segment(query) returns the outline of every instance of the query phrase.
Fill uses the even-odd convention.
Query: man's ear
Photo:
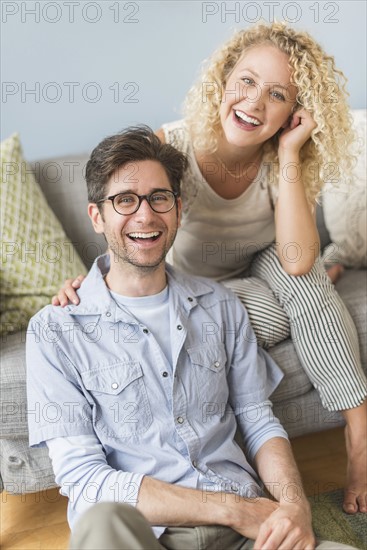
[[[88,206],[88,215],[90,218],[92,222],[93,227],[96,233],[104,233],[104,222],[101,214],[97,205],[97,204],[93,203],[89,203]]]

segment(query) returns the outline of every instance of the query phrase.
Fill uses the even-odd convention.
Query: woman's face
[[[288,63],[288,56],[274,46],[266,44],[254,47],[246,51],[237,63],[228,78],[224,91],[220,108],[220,118],[225,138],[230,143],[239,147],[262,144],[274,135],[282,127],[287,125],[294,106],[297,92],[296,87],[291,84],[291,73]]]

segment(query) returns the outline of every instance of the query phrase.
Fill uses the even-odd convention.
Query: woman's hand
[[[64,284],[59,291],[57,295],[53,296],[51,301],[52,305],[65,307],[67,305],[71,302],[75,305],[79,304],[79,299],[75,289],[78,289],[86,276],[78,275],[78,277],[74,279],[67,279]]]
[[[307,142],[310,137],[312,132],[317,126],[310,113],[303,108],[296,111],[292,116],[288,125],[284,129],[280,135],[279,140],[279,154],[282,152],[290,152],[298,154],[303,145]]]

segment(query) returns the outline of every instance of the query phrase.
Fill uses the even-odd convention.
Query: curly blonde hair
[[[326,54],[319,44],[307,33],[295,30],[284,23],[276,22],[269,25],[262,23],[236,33],[232,38],[213,54],[199,81],[189,91],[184,102],[184,114],[195,149],[208,153],[214,153],[217,148],[218,137],[222,131],[219,112],[224,88],[229,75],[246,50],[259,45],[268,44],[273,45],[288,56],[291,73],[291,82],[297,87],[296,108],[303,107],[311,113],[317,125],[310,139],[301,149],[302,177],[307,197],[311,204],[317,199],[325,182],[329,181],[337,186],[341,179],[349,181],[354,160],[351,147],[355,139],[350,111],[347,103],[346,78],[342,72],[335,67],[334,58]],[[278,156],[278,135],[270,138],[264,147],[264,160],[273,164],[275,176],[273,185],[277,186],[279,169]]]

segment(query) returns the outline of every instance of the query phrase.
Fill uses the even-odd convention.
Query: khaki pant
[[[97,504],[89,509],[82,517],[74,529],[70,543],[70,549],[75,550],[252,550],[254,542],[243,537],[228,527],[217,526],[179,527],[168,528],[161,537],[157,540],[150,526],[141,513],[131,505],[105,502]],[[316,549],[325,550],[356,550],[352,547],[332,542],[320,541]]]

